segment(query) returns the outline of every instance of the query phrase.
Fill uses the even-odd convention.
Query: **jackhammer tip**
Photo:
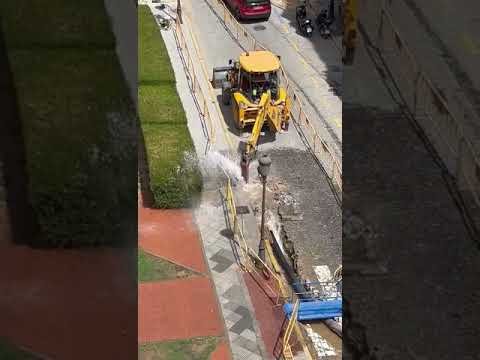
[[[248,183],[249,177],[249,160],[248,155],[244,154],[242,156],[241,164],[241,168],[242,176],[245,182]]]

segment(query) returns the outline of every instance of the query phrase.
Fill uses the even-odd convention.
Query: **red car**
[[[270,16],[271,12],[271,4],[270,0],[224,0],[227,4],[232,10],[235,16],[238,20],[257,19],[267,20]]]

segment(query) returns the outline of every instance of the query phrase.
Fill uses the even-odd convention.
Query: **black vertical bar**
[[[25,149],[21,121],[18,111],[16,93],[6,45],[2,29],[2,24],[0,19],[0,102],[1,106],[0,125],[0,153],[1,159],[4,165],[4,177],[6,188],[6,196],[9,212],[13,238],[14,242],[20,244],[27,244],[34,245],[36,236],[38,235],[38,227],[35,220],[33,212],[28,199],[28,179],[25,166],[26,164]]]

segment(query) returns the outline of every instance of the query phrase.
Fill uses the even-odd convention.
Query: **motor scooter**
[[[327,38],[332,35],[331,34],[330,27],[334,20],[334,19],[329,16],[326,9],[322,10],[318,16],[317,15],[316,21],[320,34],[323,38]]]
[[[305,0],[301,5],[297,6],[296,11],[296,18],[298,26],[303,35],[307,37],[311,37],[313,34],[314,28],[311,20],[307,18],[307,13]]]

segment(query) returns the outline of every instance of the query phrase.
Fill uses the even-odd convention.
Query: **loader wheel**
[[[222,83],[222,103],[225,105],[230,105],[231,101],[231,86],[229,82],[226,82]]]

